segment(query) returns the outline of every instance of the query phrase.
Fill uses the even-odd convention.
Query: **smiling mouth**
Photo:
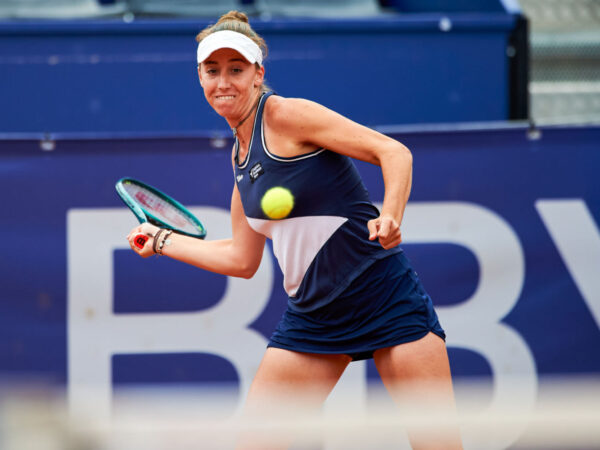
[[[232,95],[229,95],[225,96],[217,96],[216,99],[219,100],[231,100],[235,98],[236,97]]]

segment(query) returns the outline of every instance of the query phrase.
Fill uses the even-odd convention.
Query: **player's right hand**
[[[155,254],[153,249],[154,237],[159,230],[159,228],[148,223],[144,223],[137,226],[131,230],[127,237],[129,243],[132,250],[139,254],[141,257],[146,258]],[[148,237],[145,243],[138,239],[140,235]]]
[[[382,215],[377,218],[370,220],[367,224],[369,232],[369,240],[373,241],[377,238],[381,246],[385,249],[389,249],[399,245],[402,241],[400,227],[397,221],[392,217],[388,215]]]

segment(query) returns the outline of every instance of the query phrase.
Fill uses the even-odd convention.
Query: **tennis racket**
[[[159,227],[170,229],[177,233],[201,239],[206,237],[206,230],[202,223],[187,209],[183,205],[159,190],[141,181],[126,177],[117,181],[115,188],[119,196],[131,210],[141,224],[147,222]],[[134,243],[138,248],[142,249],[148,240],[148,236],[139,233],[134,239]]]

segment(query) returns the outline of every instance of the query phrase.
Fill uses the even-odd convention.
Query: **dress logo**
[[[260,163],[257,163],[251,167],[249,174],[250,175],[250,179],[252,183],[257,179],[263,174],[264,174],[264,170],[261,165]]]
[[[242,174],[238,174],[236,177],[236,179],[238,183],[243,179],[244,175]]]

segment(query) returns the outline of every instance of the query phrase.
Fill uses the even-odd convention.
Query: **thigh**
[[[377,350],[374,354],[374,361],[384,384],[389,386],[411,382],[451,384],[451,375],[445,343],[439,336],[430,332],[419,340]]]
[[[310,400],[318,405],[324,401],[335,385],[351,360],[348,355],[339,354],[320,354],[296,352],[278,348],[270,347],[266,352],[260,364],[248,394],[247,407],[252,407],[256,404],[260,405],[265,399],[282,399],[302,401]]]
[[[445,343],[441,338],[433,333],[429,333],[424,337],[416,341],[377,350],[374,354],[375,363],[382,380],[394,400],[412,419],[419,418],[423,421],[407,431],[414,449],[462,449],[456,420],[454,396],[450,368]]]
[[[318,413],[321,406],[352,359],[346,355],[330,355],[296,352],[270,347],[264,355],[249,391],[244,410],[244,418],[248,427],[238,438],[237,450],[258,450],[285,449],[295,438],[294,430],[297,423],[305,419],[313,419],[312,414]],[[268,425],[265,431],[264,425]]]

